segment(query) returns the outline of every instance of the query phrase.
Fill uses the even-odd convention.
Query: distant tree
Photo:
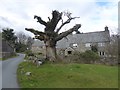
[[[69,23],[70,23],[70,21],[76,18],[80,18],[78,17],[71,17],[71,13],[69,12],[62,12],[60,13],[59,11],[55,10],[53,11],[52,12],[52,18],[48,17],[49,22],[48,20],[47,22],[43,20],[42,19],[42,18],[36,15],[35,14],[34,19],[37,19],[37,22],[45,26],[44,31],[44,32],[32,29],[33,28],[26,28],[24,29],[31,32],[35,35],[35,39],[40,39],[38,40],[44,41],[46,48],[46,58],[50,60],[56,61],[58,60],[57,57],[56,49],[56,45],[58,41],[72,33],[74,31],[78,31],[78,30],[81,26],[81,24],[77,24],[68,30],[61,33],[59,33],[59,32],[63,26],[64,26]],[[63,21],[63,13],[66,17],[67,16],[68,19],[65,21]],[[59,22],[60,20],[62,24],[61,25],[59,28],[56,28],[56,27]]]
[[[14,48],[16,43],[17,37],[16,38],[14,31],[13,33],[14,30],[9,28],[6,28],[2,29],[2,39],[3,39],[9,42],[10,45]]]
[[[34,39],[30,37],[28,37],[27,39],[26,46],[27,44],[27,49],[29,49],[30,50],[32,46],[33,42],[34,44]]]
[[[111,35],[110,39],[111,37],[110,44],[107,45],[106,49],[108,53],[111,57],[118,57],[118,53],[119,47],[118,43],[120,38],[119,37],[118,35],[114,34],[115,35]]]
[[[20,44],[25,44],[27,40],[27,34],[26,36],[23,32],[19,32],[18,34],[17,32],[17,42],[22,43]]]
[[[17,33],[17,37],[16,50],[18,52],[23,52],[27,50],[27,49],[31,49],[31,47],[33,43],[34,39],[33,41],[33,37],[32,39],[31,37],[27,35],[22,32],[18,32],[20,33]]]
[[[16,48],[16,52],[20,52],[18,53],[22,52],[25,52],[27,49],[27,45],[26,45],[22,43],[17,42],[15,48]]]

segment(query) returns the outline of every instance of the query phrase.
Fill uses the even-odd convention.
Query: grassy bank
[[[118,86],[118,70],[116,66],[113,67],[109,66],[99,65],[81,64],[45,64],[39,67],[37,67],[31,63],[27,62],[22,62],[19,66],[17,73],[18,75],[18,80],[21,87],[28,88],[34,88],[32,87],[39,88],[117,88]],[[32,73],[31,76],[26,76],[25,73],[28,72],[28,71]]]

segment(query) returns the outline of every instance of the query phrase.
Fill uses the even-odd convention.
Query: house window
[[[98,46],[102,47],[100,46],[105,46],[105,43],[98,43]]]
[[[99,52],[99,54],[100,56],[104,56],[105,54],[105,52],[101,52],[103,51]]]
[[[90,43],[86,43],[85,45],[86,47],[90,47],[92,45]]]
[[[68,51],[68,54],[72,54],[72,51]]]
[[[75,42],[73,45],[73,47],[77,47],[78,46]]]
[[[105,55],[105,52],[102,52],[102,55]]]

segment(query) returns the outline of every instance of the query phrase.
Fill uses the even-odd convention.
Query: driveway
[[[19,86],[17,82],[17,73],[16,75],[17,71],[17,68],[19,63],[23,61],[24,57],[24,54],[19,54],[19,56],[18,57],[7,59],[9,60],[2,61],[2,88],[19,88]]]

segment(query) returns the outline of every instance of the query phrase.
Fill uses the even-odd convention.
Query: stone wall
[[[43,53],[44,55],[45,51],[45,47],[39,47],[35,46],[31,48],[32,52],[35,53]]]
[[[7,41],[3,40],[2,41],[2,47],[1,45],[2,49],[1,47],[2,51],[1,53],[0,51],[0,55],[3,57],[1,58],[5,58],[10,57],[10,56],[15,54],[14,49],[14,48],[10,46],[10,45]]]

